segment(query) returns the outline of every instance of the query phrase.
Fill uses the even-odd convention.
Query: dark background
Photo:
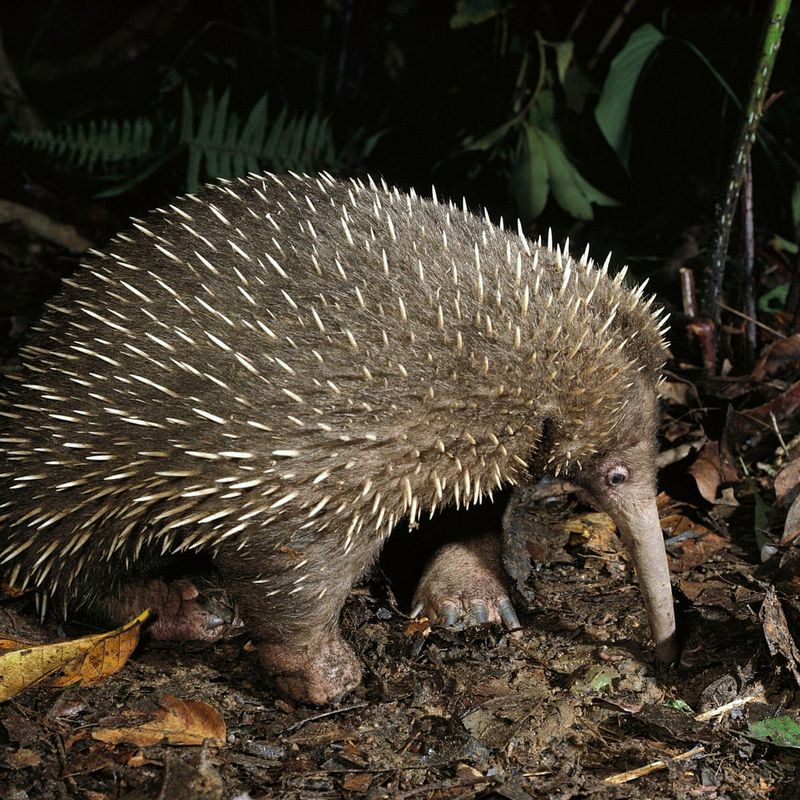
[[[580,108],[556,85],[556,120],[568,156],[586,179],[621,203],[613,208],[596,208],[593,221],[577,221],[551,199],[538,219],[525,221],[530,234],[552,229],[582,246],[590,240],[596,253],[613,248],[618,263],[626,259],[640,276],[654,272],[666,303],[678,300],[670,260],[689,238],[689,254],[702,272],[704,250],[724,186],[739,114],[710,70],[684,43],[690,41],[740,98],[747,98],[766,10],[761,2],[637,2],[622,17],[623,3],[549,2],[442,2],[426,0],[330,0],[326,2],[134,2],[34,1],[0,6],[0,28],[8,60],[40,130],[63,132],[105,120],[149,119],[162,132],[179,124],[182,95],[187,91],[199,108],[207,91],[229,92],[231,108],[245,116],[262,94],[269,93],[270,120],[285,106],[292,114],[317,113],[328,117],[338,149],[355,140],[354,151],[334,165],[319,163],[313,166],[354,174],[370,173],[426,194],[434,182],[441,197],[465,198],[471,207],[486,206],[493,218],[515,219],[520,212],[511,189],[513,168],[508,141],[488,150],[464,150],[464,139],[480,137],[512,118],[515,105],[539,80],[536,32],[549,42],[574,42],[571,78],[582,88]],[[186,188],[186,153],[169,135],[158,139],[159,163],[146,174],[140,165],[118,166],[111,177],[96,166],[76,165],[67,153],[47,152],[28,143],[7,94],[6,110],[0,123],[4,144],[0,157],[0,196],[72,225],[98,247],[133,214],[140,214]],[[790,196],[800,176],[797,138],[798,16],[791,14],[770,88],[778,94],[764,118],[762,141],[754,150],[756,226],[762,242],[777,234],[794,241]],[[671,37],[644,70],[631,106],[632,151],[627,171],[601,135],[592,113],[612,58],[643,23],[651,23]],[[32,316],[77,260],[46,245],[43,257],[31,258],[29,240],[13,224],[0,227],[0,282],[4,335],[14,340],[14,315]],[[452,28],[455,14],[488,7],[487,21]],[[518,77],[526,55],[530,63],[520,83]]]

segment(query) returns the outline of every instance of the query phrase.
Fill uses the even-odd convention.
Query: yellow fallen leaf
[[[114,631],[82,637],[74,640],[28,646],[0,655],[0,702],[10,699],[26,689],[36,685],[61,687],[73,684],[90,685],[99,682],[119,670],[125,663],[138,643],[141,626],[151,613],[147,610]]]
[[[558,528],[570,534],[570,541],[573,545],[579,543],[588,548],[597,552],[615,552],[620,549],[619,541],[615,534],[616,526],[611,517],[602,512],[587,512],[559,523]]]
[[[185,745],[200,745],[207,740],[213,745],[220,747],[226,743],[226,726],[218,711],[203,701],[181,700],[169,695],[160,700],[159,706],[150,719],[132,726],[111,728],[96,728],[91,733],[93,738],[110,744],[127,743],[143,747],[158,744]]]

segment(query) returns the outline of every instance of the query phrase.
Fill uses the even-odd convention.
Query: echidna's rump
[[[674,629],[666,563],[654,500],[655,389],[664,349],[658,319],[639,291],[631,292],[590,262],[524,239],[460,210],[359,180],[267,175],[221,183],[155,212],[86,263],[48,307],[33,343],[23,350],[23,368],[3,389],[0,492],[0,563],[13,582],[68,599],[115,582],[140,557],[202,549],[213,553],[263,643],[262,659],[294,696],[323,702],[357,683],[358,671],[335,626],[345,595],[396,523],[446,506],[477,503],[497,488],[544,472],[565,473],[586,486],[614,516],[632,549],[657,645],[668,654]],[[310,670],[329,675],[323,689],[308,688]],[[309,647],[325,662],[309,668]]]

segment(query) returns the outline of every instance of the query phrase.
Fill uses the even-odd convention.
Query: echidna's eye
[[[609,485],[615,487],[621,485],[628,477],[628,472],[627,468],[621,465],[617,465],[610,469],[607,474],[607,481]]]

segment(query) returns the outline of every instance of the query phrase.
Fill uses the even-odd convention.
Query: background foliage
[[[262,169],[328,170],[336,174],[376,173],[395,183],[422,191],[435,182],[440,196],[465,197],[470,206],[486,206],[494,218],[520,219],[534,235],[550,226],[560,235],[601,250],[612,247],[640,273],[655,272],[662,292],[675,285],[668,258],[689,236],[701,255],[725,179],[741,98],[747,94],[765,10],[760,3],[627,3],[387,0],[289,3],[245,1],[233,4],[120,2],[112,6],[63,0],[0,6],[0,26],[7,55],[29,104],[42,122],[37,130],[22,130],[9,113],[0,118],[3,149],[0,164],[5,199],[37,205],[99,240],[97,205],[109,232],[125,218],[208,179]],[[766,115],[754,161],[756,226],[788,253],[797,241],[800,152],[792,133],[800,119],[795,75],[800,74],[797,15],[792,15],[772,83],[776,96]],[[759,292],[780,305],[787,283],[765,281]]]

